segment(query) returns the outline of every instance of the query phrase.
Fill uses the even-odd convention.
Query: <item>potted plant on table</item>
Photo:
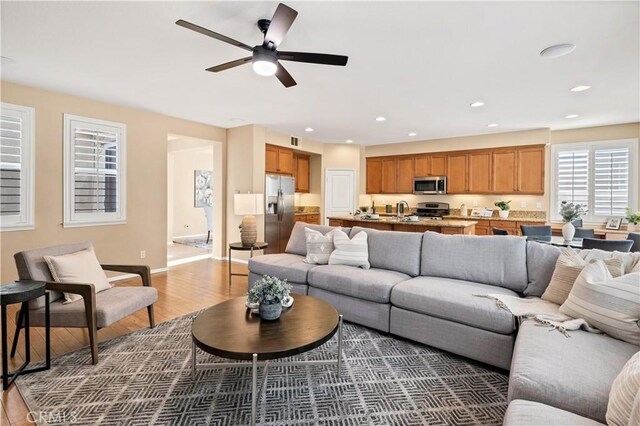
[[[508,201],[499,201],[494,204],[496,206],[500,209],[499,214],[500,218],[504,219],[508,218],[509,214],[510,207],[509,205],[511,201],[512,200]]]
[[[631,209],[632,208],[627,208],[626,210],[627,216],[626,214],[625,218],[628,222],[628,231],[635,231],[637,228],[637,226],[640,222],[640,211],[633,213]]]
[[[559,212],[562,218],[565,223],[562,228],[562,234],[565,241],[569,241],[573,240],[575,233],[575,228],[572,222],[579,219],[587,213],[587,208],[580,204],[577,204],[572,202],[562,201]]]
[[[283,280],[271,276],[265,275],[255,283],[248,294],[247,302],[250,304],[259,304],[259,313],[261,318],[265,320],[275,320],[280,317],[282,310],[282,303],[288,299],[291,289],[291,285],[287,283],[287,279]]]

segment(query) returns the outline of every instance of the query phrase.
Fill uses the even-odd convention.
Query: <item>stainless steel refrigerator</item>
[[[294,204],[295,184],[294,177],[274,175],[266,175],[265,192],[265,241],[269,244],[264,253],[280,253],[284,252],[294,225]]]

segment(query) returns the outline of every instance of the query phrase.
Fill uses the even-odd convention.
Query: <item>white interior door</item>
[[[324,218],[323,223],[328,224],[327,216],[335,216],[351,214],[355,211],[356,199],[356,171],[352,169],[325,169],[325,177]]]

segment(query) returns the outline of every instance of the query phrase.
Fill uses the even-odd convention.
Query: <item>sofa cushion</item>
[[[631,423],[631,419],[640,407],[635,404],[640,404],[640,400],[635,396],[640,396],[640,351],[629,360],[614,381],[612,385],[606,416],[607,424],[617,426],[636,425],[640,424],[636,421]]]
[[[306,241],[304,229],[307,228],[320,232],[324,235],[336,227],[309,224],[302,222],[297,222],[294,226],[285,249],[285,253],[294,254],[302,256],[306,256],[307,252],[306,247]],[[345,233],[349,234],[351,228],[341,228]]]
[[[491,237],[464,235],[445,235],[433,232],[425,232],[423,239],[421,269],[421,275],[456,279],[504,287],[520,293],[527,287],[526,239],[521,237]]]
[[[398,271],[413,276],[419,275],[420,269],[421,250],[423,237],[422,233],[391,231],[383,231],[359,227],[353,227],[350,234],[351,238],[361,231],[368,233],[369,261],[372,268],[384,269]]]
[[[512,314],[505,310],[497,308],[495,300],[476,296],[493,293],[517,296],[513,291],[503,288],[473,282],[437,277],[417,277],[394,286],[391,296],[391,302],[394,306],[490,331],[508,335],[514,332],[514,318]]]
[[[309,264],[305,262],[305,257],[303,256],[285,253],[279,253],[253,257],[249,260],[248,267],[251,272],[258,275],[268,275],[298,283],[306,283],[308,271],[318,265]]]
[[[366,270],[349,266],[339,265],[328,265],[313,268],[309,273],[308,282],[311,287],[319,288],[336,293],[379,303],[389,303],[392,288],[397,284],[410,278],[408,275],[399,272],[373,268]]]
[[[526,426],[530,425],[561,426],[565,426],[569,425],[576,426],[603,426],[603,424],[576,414],[547,405],[536,402],[521,400],[513,400],[508,407],[503,422],[503,426]]]
[[[544,244],[534,241],[527,241],[526,255],[528,283],[524,291],[524,296],[530,296],[541,297],[549,284],[554,271],[557,260],[561,252],[559,247],[548,244]]]
[[[560,333],[550,333],[548,328],[539,326],[533,321],[528,320],[522,323],[519,330],[512,361],[509,386],[509,400],[522,399],[543,403],[604,423],[610,390],[614,380],[629,359],[640,350],[638,346],[615,339],[603,334],[596,334],[583,331],[571,331],[569,339]]]

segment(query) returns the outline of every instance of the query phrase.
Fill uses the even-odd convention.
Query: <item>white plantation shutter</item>
[[[65,179],[66,183],[65,204],[65,226],[79,226],[123,223],[125,219],[125,150],[126,128],[124,124],[114,123],[80,117],[65,115]]]
[[[573,202],[588,206],[588,213],[584,218],[585,222],[601,224],[610,216],[625,216],[627,207],[637,211],[636,196],[638,191],[637,158],[637,150],[638,140],[599,141],[586,144],[570,144],[552,145],[553,168],[551,185],[552,193],[552,220],[562,220],[558,213],[561,201]]]
[[[0,106],[0,230],[20,230],[33,228],[33,128],[34,109],[30,108],[3,103]]]

